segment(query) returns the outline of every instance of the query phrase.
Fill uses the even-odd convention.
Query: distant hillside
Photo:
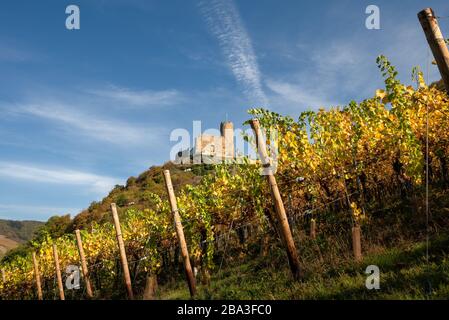
[[[0,259],[4,255],[9,251],[19,246],[19,243],[6,237],[2,235],[0,235]]]
[[[33,238],[36,232],[43,224],[42,222],[32,221],[22,221],[0,220],[0,258],[12,249],[14,249],[23,243]]]
[[[36,221],[23,221],[1,220],[0,218],[0,235],[3,235],[4,237],[19,243],[22,243],[32,239],[35,233],[44,223]]]
[[[117,185],[104,199],[99,202],[94,202],[86,209],[77,215],[67,226],[66,232],[72,232],[77,228],[83,229],[91,225],[92,221],[100,223],[110,219],[110,205],[113,201],[118,207],[127,208],[135,208],[142,209],[149,206],[150,193],[154,193],[158,195],[162,198],[166,198],[166,194],[163,175],[163,170],[168,169],[170,170],[173,185],[176,191],[186,184],[194,185],[200,182],[202,176],[211,168],[206,165],[179,166],[169,162],[161,166],[153,166],[136,177],[130,177],[125,186]]]
[[[110,204],[114,202],[120,208],[126,209],[130,208],[143,209],[149,206],[150,197],[150,193],[154,193],[158,195],[162,198],[167,198],[166,194],[163,174],[163,170],[170,169],[174,190],[178,190],[183,186],[187,184],[195,185],[201,181],[201,176],[208,172],[212,166],[204,165],[184,165],[180,166],[169,162],[161,166],[154,166],[143,172],[137,177],[130,177],[127,181],[126,185],[116,185],[107,196],[98,202],[92,202],[90,206],[71,219],[70,215],[56,216],[51,217],[46,223],[27,221],[21,222],[0,220],[0,235],[4,235],[0,240],[0,257],[8,258],[9,256],[20,255],[24,253],[27,246],[26,241],[33,239],[38,241],[43,237],[49,235],[53,238],[57,238],[66,233],[72,233],[76,229],[85,229],[90,227],[94,222],[100,224],[111,220],[110,208]],[[6,250],[10,252],[5,255]]]

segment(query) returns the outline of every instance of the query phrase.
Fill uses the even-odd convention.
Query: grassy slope
[[[36,230],[44,224],[42,222],[32,221],[22,221],[0,220],[0,258],[10,250],[15,248],[26,241],[32,238]]]
[[[272,264],[261,258],[228,268],[213,276],[210,287],[199,285],[197,299],[430,299],[447,299],[449,295],[449,237],[445,235],[430,241],[429,252],[429,262],[426,261],[426,243],[410,244],[392,248],[379,253],[366,256],[360,264],[349,263],[337,267],[326,274],[313,274],[307,273],[302,283],[294,283],[290,276],[289,269],[277,263]],[[371,264],[379,266],[381,273],[380,290],[368,290],[365,286],[366,276],[364,272],[366,267]],[[189,294],[182,282],[173,287],[162,288],[159,296],[163,299],[189,299]]]
[[[8,238],[17,242],[23,242],[28,240],[32,238],[36,230],[44,224],[37,221],[23,221],[1,220],[0,218],[0,235],[3,235]]]
[[[419,209],[416,213],[406,204],[391,200],[387,201],[383,209],[372,213],[371,224],[362,227],[362,248],[365,254],[363,261],[358,264],[354,262],[351,253],[351,240],[346,231],[334,234],[330,231],[318,228],[318,238],[312,241],[307,235],[303,225],[293,226],[293,233],[301,259],[301,264],[305,275],[302,282],[296,283],[292,280],[283,248],[274,241],[267,256],[263,257],[259,254],[238,258],[236,252],[227,252],[223,269],[213,271],[210,287],[198,284],[198,299],[449,299],[449,189],[431,188],[430,206],[432,215],[429,231],[428,260],[427,254],[425,214],[423,210],[423,199],[416,201]],[[189,299],[189,294],[183,279],[179,279],[175,284],[168,284],[160,287],[160,299]],[[365,285],[366,277],[365,270],[368,265],[377,265],[380,270],[380,290],[368,290]],[[215,265],[221,265],[218,260]]]
[[[165,185],[163,178],[163,170],[169,169],[174,187],[176,192],[185,184],[196,184],[201,180],[201,176],[209,169],[203,166],[195,165],[191,167],[185,166],[176,166],[169,162],[161,166],[154,166],[140,174],[138,177],[130,177],[125,186],[117,186],[104,198],[99,202],[93,202],[88,209],[84,210],[74,217],[72,225],[66,232],[72,233],[75,228],[84,229],[93,222],[103,223],[105,221],[110,219],[110,203],[115,202],[119,208],[128,209],[132,208],[141,209],[148,207],[149,202],[148,197],[149,193],[154,193],[165,199],[166,197]],[[190,171],[186,171],[185,168],[190,168]]]
[[[5,235],[0,235],[0,258],[10,250],[16,248],[19,244],[19,243],[4,236]]]

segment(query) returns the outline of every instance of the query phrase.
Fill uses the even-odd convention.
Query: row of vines
[[[297,120],[262,109],[252,109],[248,112],[258,119],[269,137],[275,128],[277,132],[277,181],[283,198],[295,212],[307,212],[316,208],[349,214],[333,217],[332,223],[357,224],[370,224],[370,204],[382,202],[385,196],[399,190],[404,197],[412,190],[423,186],[427,171],[430,181],[447,185],[449,181],[447,161],[449,156],[449,96],[432,86],[427,86],[419,69],[414,69],[413,76],[416,86],[406,86],[397,79],[397,72],[385,57],[381,56],[376,61],[385,80],[385,89],[375,91],[375,96],[360,103],[352,102],[346,106],[302,112]],[[248,162],[216,165],[214,172],[203,177],[197,186],[188,185],[177,191],[177,200],[191,259],[203,278],[217,267],[218,246],[216,240],[230,228],[251,224],[256,225],[258,234],[262,235],[276,228],[269,187],[260,172],[260,165]],[[148,273],[163,278],[174,273],[183,274],[179,268],[179,248],[168,201],[153,193],[148,202],[148,210],[119,210],[123,235],[135,289],[141,293]],[[94,224],[91,229],[81,231],[87,263],[96,298],[123,297],[123,286],[119,257],[113,223],[100,224]],[[55,299],[55,271],[52,246],[56,244],[62,269],[69,265],[80,265],[75,235],[67,234],[55,240],[49,237],[31,244],[39,263],[45,299]],[[0,266],[4,273],[4,281],[0,281],[0,296],[5,299],[36,299],[33,265],[30,251],[28,256],[18,256]],[[81,291],[73,298],[84,298]],[[430,165],[426,169],[426,159]]]

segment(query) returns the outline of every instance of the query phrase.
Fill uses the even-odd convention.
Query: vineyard
[[[285,209],[300,265],[299,281],[306,281],[312,272],[326,272],[331,265],[343,257],[361,264],[364,252],[380,243],[390,245],[405,235],[423,240],[424,233],[447,228],[447,219],[435,215],[430,228],[426,227],[426,208],[422,197],[427,179],[433,188],[444,191],[449,185],[449,98],[445,92],[426,83],[418,67],[412,71],[413,86],[404,85],[397,78],[396,69],[381,55],[376,62],[385,81],[385,88],[377,90],[374,96],[359,103],[353,101],[346,106],[304,112],[296,119],[258,108],[248,110],[251,117],[257,118],[266,135],[268,153],[273,161],[277,161],[276,184]],[[154,193],[148,195],[146,209],[117,207],[121,230],[111,221],[104,223],[92,223],[91,228],[82,230],[78,242],[74,233],[53,239],[50,235],[31,242],[31,248],[27,254],[17,256],[1,264],[0,295],[2,299],[62,299],[55,264],[55,247],[62,275],[69,265],[81,266],[79,246],[81,242],[85,260],[80,290],[66,290],[66,299],[102,299],[141,298],[156,287],[184,281],[184,267],[190,263],[195,281],[206,287],[211,286],[211,276],[222,271],[227,263],[272,256],[273,252],[281,253],[280,260],[291,267],[292,259],[286,259],[283,248],[287,241],[272,197],[273,187],[260,172],[262,165],[248,162],[218,164],[195,185],[175,186],[177,209],[169,200]],[[403,206],[403,216],[392,215],[390,208],[394,203]],[[117,241],[118,237],[123,240],[128,277]],[[182,225],[186,247],[179,243],[178,225]],[[271,141],[275,131],[278,137],[275,146]],[[247,136],[247,140],[255,147],[255,138]],[[184,249],[188,250],[187,258],[182,254]],[[173,222],[177,215],[180,223]],[[91,289],[86,288],[87,278]]]

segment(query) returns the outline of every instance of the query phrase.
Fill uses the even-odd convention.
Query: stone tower
[[[220,130],[222,138],[223,144],[222,143],[223,153],[223,157],[232,159],[235,157],[234,150],[234,134],[233,123],[228,121],[220,123]]]

